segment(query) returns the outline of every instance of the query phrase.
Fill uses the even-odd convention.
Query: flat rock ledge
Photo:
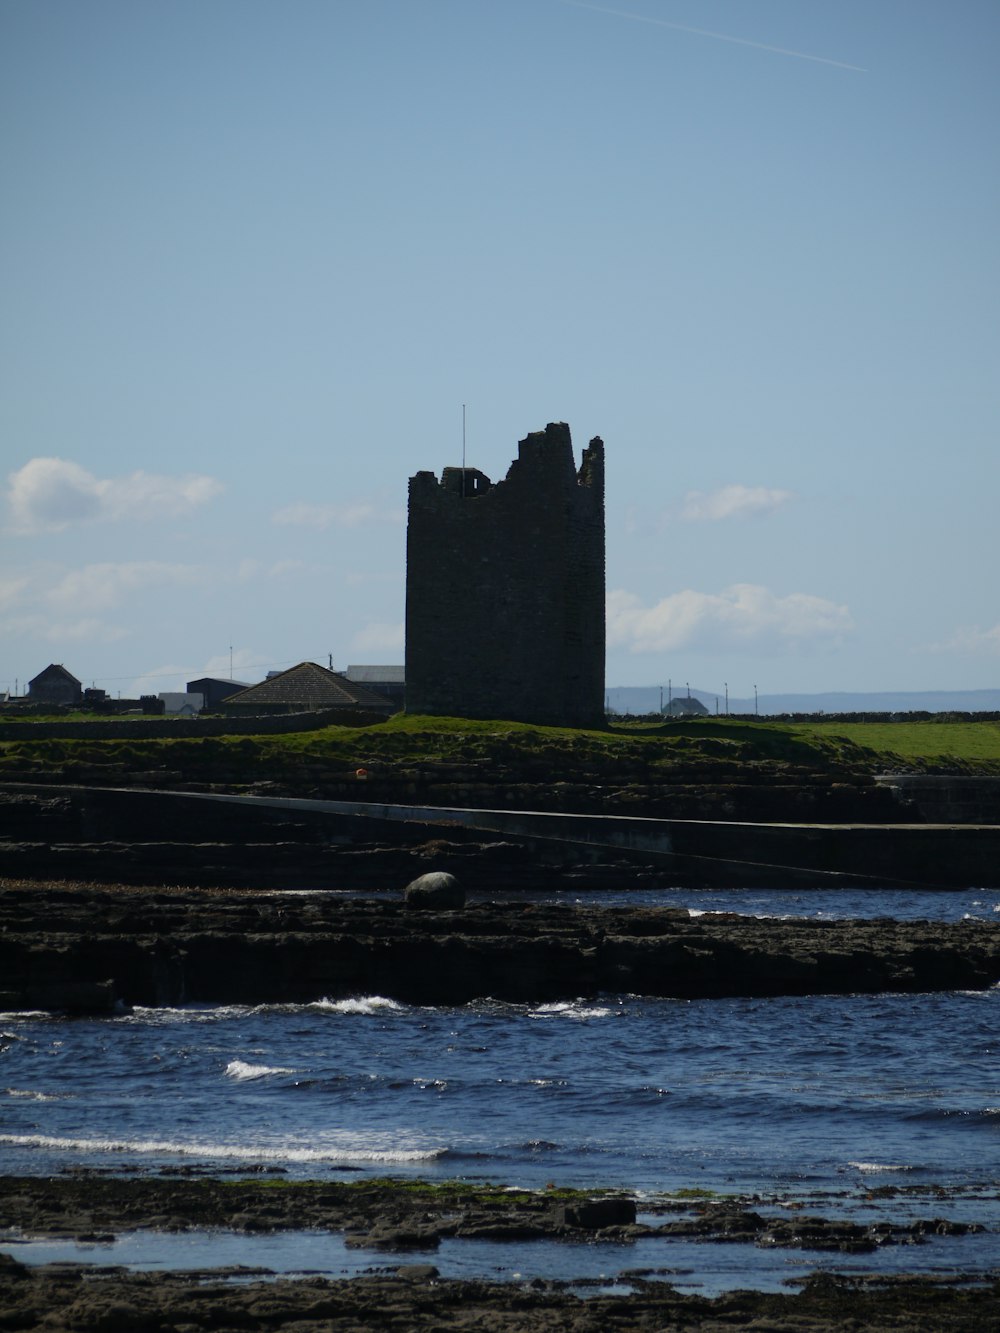
[[[459,1004],[486,997],[525,1003],[622,993],[683,998],[986,989],[1000,980],[1000,924],[974,920],[947,923],[880,919],[833,921],[759,919],[733,914],[690,916],[686,909],[478,903],[456,910],[409,911],[404,903],[311,894],[0,882],[0,1009],[32,1008],[95,1013],[136,1004],[159,1006],[189,1003],[308,1003],[318,999],[377,994],[412,1004]]]
[[[0,1238],[0,1307],[4,1329],[169,1330],[232,1329],[311,1333],[379,1328],[567,1331],[761,1328],[777,1333],[891,1329],[898,1333],[947,1333],[996,1327],[1000,1316],[1000,1281],[996,1272],[957,1272],[944,1280],[915,1276],[881,1278],[854,1271],[852,1275],[813,1272],[785,1294],[737,1291],[712,1299],[681,1293],[669,1284],[670,1268],[624,1270],[611,1293],[605,1279],[509,1281],[443,1279],[434,1264],[434,1247],[443,1236],[613,1240],[624,1247],[640,1235],[663,1235],[666,1264],[672,1236],[842,1251],[847,1257],[888,1244],[918,1244],[928,1232],[961,1234],[970,1228],[937,1220],[874,1229],[810,1216],[764,1219],[748,1201],[664,1202],[652,1211],[669,1214],[673,1220],[640,1226],[629,1222],[635,1202],[626,1198],[503,1191],[455,1182],[433,1185],[383,1181],[354,1183],[112,1177],[85,1173],[65,1178],[0,1177],[4,1224],[23,1234],[106,1238],[123,1229],[181,1230],[217,1226],[250,1232],[308,1228],[351,1231],[364,1246],[385,1250],[385,1264],[348,1280],[313,1277],[261,1281],[267,1270],[238,1269],[175,1273],[140,1273],[86,1264],[22,1265]]]
[[[667,1283],[637,1280],[628,1295],[585,1294],[586,1283],[573,1284],[581,1294],[558,1282],[508,1283],[441,1279],[433,1265],[407,1263],[353,1279],[248,1280],[249,1273],[127,1273],[113,1269],[87,1274],[82,1267],[51,1265],[29,1269],[0,1254],[0,1302],[6,1330],[64,1329],[124,1333],[215,1330],[269,1333],[362,1333],[374,1329],[419,1330],[475,1330],[479,1333],[602,1333],[613,1329],[658,1333],[665,1329],[721,1331],[752,1328],[780,1333],[964,1333],[995,1328],[1000,1317],[1000,1283],[949,1285],[930,1279],[879,1282],[819,1274],[794,1295],[736,1291],[713,1299],[681,1294]]]

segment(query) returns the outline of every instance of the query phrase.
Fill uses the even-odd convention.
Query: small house
[[[83,689],[80,681],[61,664],[51,664],[28,683],[28,696],[30,701],[38,703],[69,706],[79,705],[83,699]]]
[[[186,689],[188,693],[197,693],[203,696],[205,710],[213,709],[227,698],[236,693],[250,687],[252,683],[221,678],[206,677],[186,682]]]
[[[707,716],[710,712],[703,702],[694,696],[689,695],[685,697],[676,697],[671,700],[668,707],[663,709],[663,714],[674,717],[684,717]]]
[[[349,681],[345,676],[311,662],[303,662],[229,697],[219,706],[224,713],[236,715],[256,715],[341,710],[346,714],[370,715],[371,719],[390,716],[396,710],[387,699],[359,683]]]

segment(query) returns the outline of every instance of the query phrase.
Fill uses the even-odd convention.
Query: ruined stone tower
[[[411,713],[509,719],[548,725],[599,726],[604,722],[605,600],[604,443],[596,437],[584,451],[579,472],[575,467],[569,426],[555,422],[523,439],[505,479],[496,483],[475,469],[446,467],[439,482],[433,472],[421,471],[410,479],[407,544],[406,653],[406,711]]]

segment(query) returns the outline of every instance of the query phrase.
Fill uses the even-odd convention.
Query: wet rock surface
[[[337,1181],[289,1181],[275,1170],[260,1178],[202,1176],[195,1167],[174,1175],[121,1177],[89,1170],[60,1177],[0,1177],[3,1230],[41,1237],[91,1239],[124,1230],[184,1231],[214,1227],[234,1231],[325,1230],[343,1232],[356,1247],[396,1250],[432,1248],[445,1238],[521,1240],[532,1239],[633,1241],[643,1237],[682,1238],[809,1250],[866,1253],[888,1245],[917,1244],[930,1235],[962,1236],[982,1231],[983,1226],[934,1216],[904,1223],[860,1223],[797,1212],[762,1215],[755,1200],[680,1201],[665,1199],[643,1202],[643,1216],[654,1220],[638,1222],[636,1200],[617,1193],[552,1190],[531,1192],[457,1182]]]
[[[742,1203],[662,1204],[662,1210],[684,1212],[684,1219],[644,1226],[628,1221],[630,1201],[619,1197],[554,1197],[446,1185],[108,1177],[84,1172],[74,1178],[0,1178],[3,1226],[22,1234],[91,1237],[120,1230],[222,1227],[250,1231],[308,1228],[347,1229],[388,1254],[386,1267],[352,1279],[297,1278],[260,1281],[260,1269],[172,1273],[128,1273],[124,1269],[66,1264],[27,1267],[0,1253],[0,1327],[12,1329],[203,1329],[347,1330],[377,1328],[605,1330],[758,1328],[772,1330],[894,1329],[905,1332],[994,1328],[1000,1315],[1000,1281],[997,1273],[956,1275],[950,1281],[813,1274],[794,1295],[736,1291],[711,1300],[678,1292],[662,1279],[670,1270],[635,1270],[620,1278],[612,1295],[603,1281],[496,1282],[442,1279],[431,1260],[409,1259],[406,1251],[432,1248],[443,1235],[507,1235],[628,1241],[642,1235],[694,1234],[703,1239],[764,1243],[777,1224]],[[857,1224],[801,1216],[790,1223],[807,1249],[821,1230],[825,1249],[840,1235],[845,1253],[856,1253]],[[878,1243],[911,1243],[931,1228],[953,1225],[938,1219],[880,1231]]]
[[[440,1279],[432,1265],[420,1264],[347,1280],[312,1278],[253,1282],[237,1271],[232,1282],[220,1282],[214,1274],[128,1273],[107,1269],[89,1275],[71,1266],[49,1266],[31,1270],[0,1266],[0,1297],[6,1330],[62,1329],[139,1331],[258,1330],[293,1333],[357,1333],[371,1329],[492,1330],[520,1333],[603,1333],[607,1330],[706,1330],[759,1329],[774,1333],[857,1333],[858,1329],[902,1333],[973,1333],[995,1328],[1000,1317],[1000,1287],[995,1283],[963,1287],[916,1279],[900,1283],[872,1283],[837,1277],[819,1279],[794,1295],[734,1292],[713,1300],[680,1294],[664,1282],[643,1282],[629,1295],[579,1295],[557,1282],[522,1285]]]
[[[122,1004],[245,1003],[306,1002],[373,993],[415,1004],[461,1004],[483,996],[517,1002],[543,1002],[609,992],[685,998],[986,988],[1000,979],[1000,924],[972,919],[949,923],[879,919],[834,921],[758,919],[728,913],[690,917],[685,909],[603,907],[486,902],[451,911],[410,911],[403,900],[346,899],[338,896],[0,881],[0,1007],[100,1013]]]

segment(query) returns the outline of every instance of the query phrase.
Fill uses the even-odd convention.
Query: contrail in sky
[[[717,32],[679,24],[662,19],[587,3],[582,0],[560,0],[565,4],[605,14],[663,27],[690,34],[701,36],[826,65],[855,72],[870,72],[863,67],[835,60]]]

